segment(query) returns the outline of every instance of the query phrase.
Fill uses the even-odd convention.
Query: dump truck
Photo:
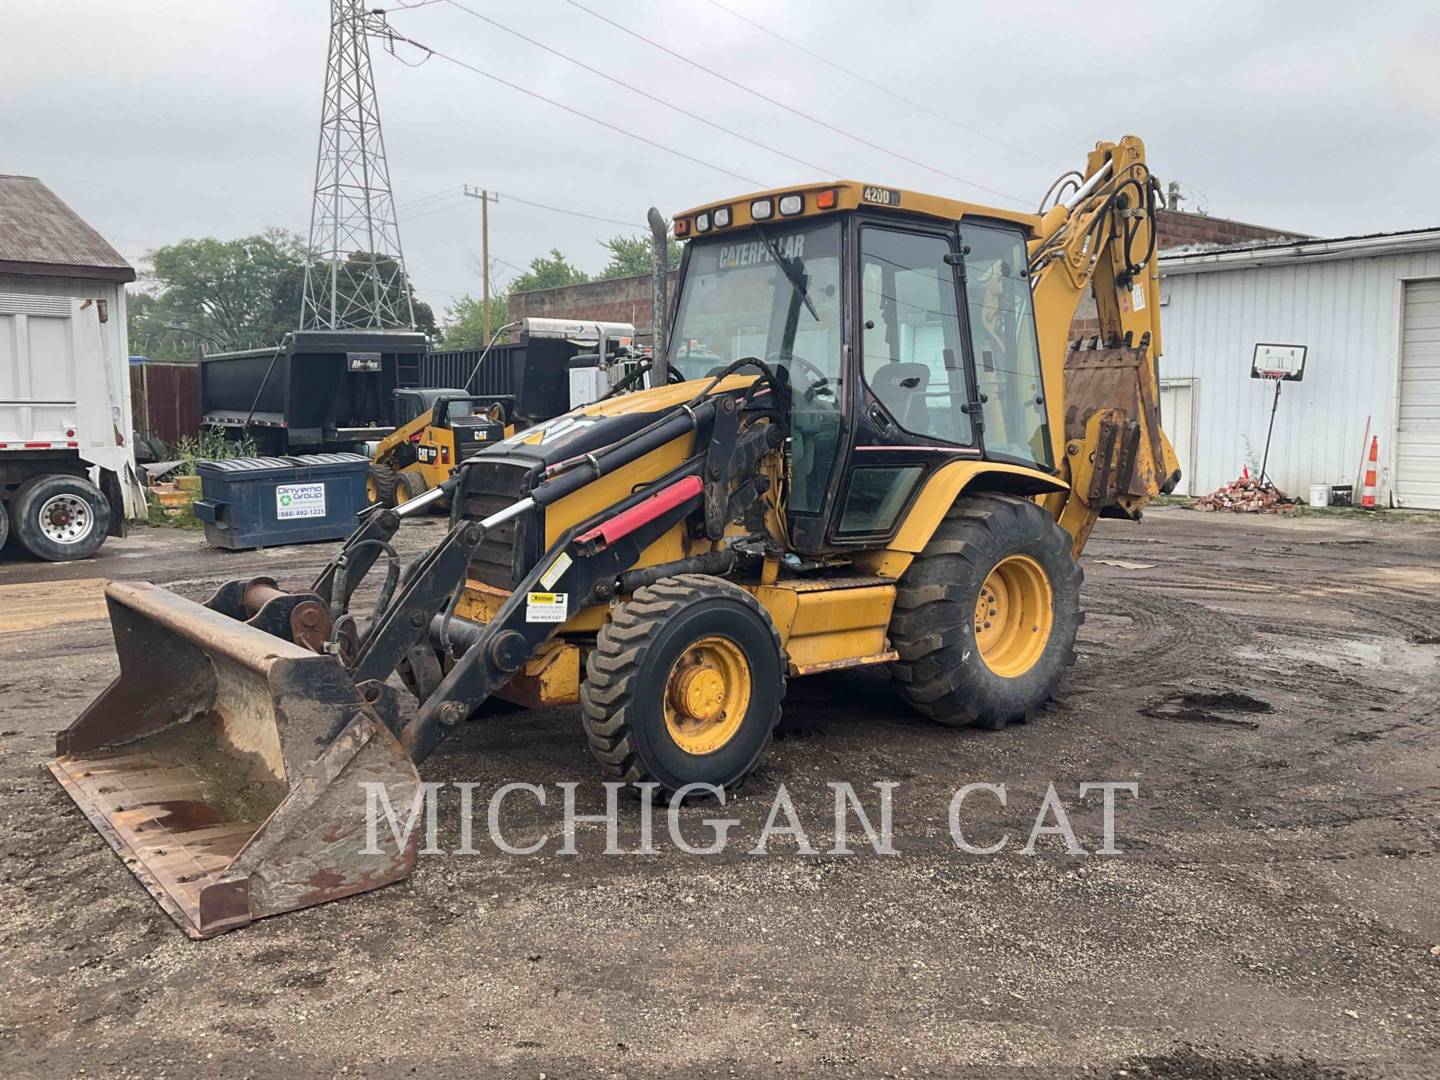
[[[0,548],[10,536],[20,548],[46,561],[68,561],[93,556],[109,535],[123,535],[127,518],[144,516],[145,496],[135,469],[126,357],[107,351],[102,322],[112,317],[103,300],[0,292]]]
[[[1157,363],[1162,349],[1154,216],[1160,193],[1137,137],[1102,143],[1031,214],[848,180],[800,185],[714,202],[677,216],[673,229],[686,242],[668,355],[719,357],[714,375],[606,399],[518,433],[463,460],[452,478],[400,508],[373,508],[319,577],[298,589],[264,578],[230,581],[201,605],[145,582],[107,587],[121,673],[59,738],[52,773],[186,933],[204,938],[266,916],[375,888],[413,871],[416,841],[367,845],[366,798],[413,807],[425,757],[493,695],[530,705],[578,704],[579,728],[603,776],[683,798],[740,784],[769,746],[789,680],[860,666],[888,665],[898,699],[941,724],[995,729],[1034,718],[1060,689],[1082,617],[1080,555],[1098,516],[1132,519],[1180,477],[1175,454],[1159,425]],[[408,518],[447,497],[451,504],[448,532],[403,568],[390,541]],[[1094,295],[1101,332],[1083,348],[1068,348],[1071,321],[1086,289]],[[358,582],[384,564],[379,602],[351,605]]]

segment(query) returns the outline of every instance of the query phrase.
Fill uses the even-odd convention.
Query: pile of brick
[[[1216,511],[1227,511],[1237,513],[1283,513],[1292,509],[1296,504],[1272,484],[1267,483],[1262,486],[1256,479],[1247,475],[1235,480],[1208,494],[1200,497],[1190,504],[1191,509],[1205,512]]]

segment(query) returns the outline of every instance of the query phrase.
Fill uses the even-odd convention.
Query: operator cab
[[[787,527],[795,549],[814,554],[876,543],[894,534],[908,505],[930,472],[955,458],[985,459],[1055,472],[1029,282],[1026,245],[1037,219],[1033,216],[845,181],[814,189],[762,193],[676,217],[675,233],[687,243],[667,362],[688,378],[701,378],[745,357],[756,357],[787,375],[791,388]]]
[[[512,397],[501,395],[475,396],[462,389],[448,388],[402,388],[394,391],[394,409],[397,429],[411,423],[427,412],[431,413],[428,428],[451,431],[455,437],[455,461],[463,460],[476,450],[505,439],[508,406],[514,402]],[[422,437],[424,433],[417,433],[416,438]]]

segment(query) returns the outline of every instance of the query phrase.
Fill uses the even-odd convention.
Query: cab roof
[[[911,214],[951,223],[968,216],[980,216],[1019,223],[1033,231],[1040,221],[1040,215],[1029,212],[997,208],[926,194],[851,180],[837,180],[807,185],[790,186],[742,195],[693,208],[675,216],[675,235],[680,239],[695,239],[746,227],[756,222],[782,222],[863,209]],[[800,203],[799,209],[789,213],[781,213],[782,199],[791,205],[798,195]],[[716,210],[729,218],[727,225],[716,225]],[[763,212],[766,202],[769,206],[768,217]],[[755,217],[755,210],[760,210],[763,216]]]

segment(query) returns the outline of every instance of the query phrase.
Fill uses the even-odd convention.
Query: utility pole
[[[498,196],[493,196],[486,190],[473,190],[465,184],[464,195],[482,200],[482,331],[483,339],[488,346],[490,338],[490,271],[488,253],[488,205],[493,201],[498,202]]]
[[[330,38],[317,160],[300,329],[414,328],[413,305],[405,271],[372,72],[368,38],[384,30],[360,0],[331,0]]]

